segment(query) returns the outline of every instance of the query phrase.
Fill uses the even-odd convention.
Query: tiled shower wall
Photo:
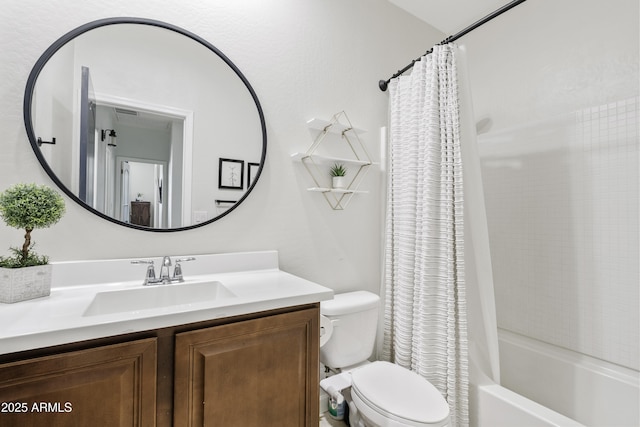
[[[614,363],[638,370],[640,357],[638,338],[640,334],[639,295],[639,126],[640,99],[636,97],[583,109],[561,117],[512,129],[480,135],[479,139],[495,286],[498,323],[499,327]]]

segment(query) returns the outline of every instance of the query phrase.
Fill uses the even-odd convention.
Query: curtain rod
[[[455,41],[470,32],[516,6],[527,0],[512,0],[512,1],[491,13],[452,36],[447,37],[437,45],[444,45]],[[387,90],[388,84],[391,80],[403,74],[414,66],[415,62],[419,61],[423,57],[421,57],[414,60],[387,80],[379,80],[379,87],[383,92]],[[423,56],[430,54],[434,50],[431,47]]]

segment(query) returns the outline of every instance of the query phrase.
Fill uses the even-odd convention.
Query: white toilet
[[[321,387],[342,390],[349,405],[349,419],[351,427],[449,427],[449,408],[445,399],[433,385],[421,376],[395,364],[379,361],[369,363],[367,360],[373,352],[378,321],[379,296],[365,290],[335,295],[334,299],[321,302],[321,336],[320,361],[332,370],[340,373],[321,381]]]

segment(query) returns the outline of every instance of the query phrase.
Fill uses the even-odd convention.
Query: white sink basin
[[[235,297],[236,295],[231,292],[219,281],[179,284],[156,285],[124,290],[101,292],[97,293],[83,314],[83,316],[91,316],[136,311],[203,302]]]

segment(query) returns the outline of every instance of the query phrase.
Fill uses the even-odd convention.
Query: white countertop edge
[[[267,301],[257,301],[230,306],[158,315],[127,320],[118,320],[106,323],[99,323],[55,330],[36,331],[21,335],[4,337],[0,338],[0,354],[7,354],[40,348],[49,347],[94,339],[103,338],[176,326],[210,320],[228,318],[236,316],[316,303],[333,298],[333,292],[330,290]]]

